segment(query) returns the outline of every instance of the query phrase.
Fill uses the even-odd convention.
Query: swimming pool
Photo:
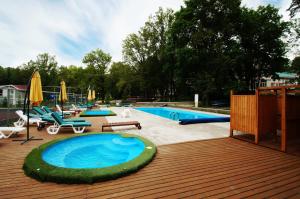
[[[150,162],[156,153],[156,146],[150,141],[140,136],[123,133],[91,133],[83,135],[77,135],[70,138],[65,138],[51,141],[40,146],[32,150],[25,159],[23,167],[25,174],[41,181],[49,181],[63,183],[92,183],[98,181],[113,179],[129,174],[138,170]]]
[[[115,134],[102,134],[98,135],[93,135],[77,137],[70,139],[65,140],[53,145],[45,150],[42,155],[43,160],[48,163],[55,166],[67,168],[100,168],[112,166],[127,162],[135,158],[141,154],[144,150],[145,146],[143,142],[136,138],[124,138],[119,135]]]
[[[135,109],[138,110],[145,112],[162,117],[177,121],[179,121],[179,124],[187,124],[198,123],[217,122],[226,122],[230,121],[230,117],[228,116],[222,116],[197,112],[190,111],[179,109],[164,107],[140,107]]]

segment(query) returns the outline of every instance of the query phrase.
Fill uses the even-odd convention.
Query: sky
[[[64,0],[42,0],[38,1],[34,0],[1,0],[0,15],[0,65],[6,67],[16,67],[31,60],[35,60],[36,56],[41,53],[47,52],[51,55],[55,55],[59,65],[82,65],[81,61],[85,54],[97,48],[101,49],[112,56],[113,61],[122,61],[122,42],[128,34],[137,32],[144,24],[150,15],[155,13],[159,7],[167,8],[171,8],[176,11],[180,9],[184,4],[182,0]],[[280,13],[286,20],[290,19],[286,10],[289,6],[292,0],[242,0],[242,5],[253,8],[262,5],[272,4],[276,7],[280,8]]]

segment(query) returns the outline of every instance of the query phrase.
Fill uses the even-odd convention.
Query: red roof
[[[26,85],[0,85],[0,89],[3,89],[7,87],[12,87],[17,90],[20,91],[26,91],[27,87]]]
[[[24,90],[22,91],[26,90],[26,87],[28,86],[24,85],[11,85],[13,86],[18,90]]]

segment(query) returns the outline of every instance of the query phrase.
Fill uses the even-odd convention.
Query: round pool
[[[99,134],[95,135],[92,135],[76,137],[59,142],[47,148],[42,154],[42,159],[46,162],[52,165],[60,167],[69,168],[100,168],[112,166],[127,162],[135,158],[141,154],[144,150],[145,146],[143,142],[137,138],[133,137],[129,138],[125,138],[118,134]]]
[[[23,169],[26,175],[41,181],[48,181],[60,183],[92,183],[98,181],[113,179],[135,172],[150,162],[156,154],[156,146],[148,140],[140,136],[122,133],[91,133],[87,134],[82,134],[73,136],[69,138],[58,139],[44,144],[32,150],[27,156],[24,162]]]

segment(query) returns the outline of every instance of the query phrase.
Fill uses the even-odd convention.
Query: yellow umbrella
[[[62,119],[64,115],[63,112],[63,108],[64,110],[63,105],[63,103],[68,100],[66,89],[66,85],[64,81],[61,81],[60,84],[60,90],[59,99],[61,103],[62,115]]]
[[[90,101],[92,100],[92,93],[90,89],[89,88],[88,95],[88,99],[87,97],[88,101]]]
[[[26,109],[25,106],[26,106],[25,102],[27,102],[27,129],[26,139],[13,140],[16,141],[22,141],[21,144],[23,144],[31,140],[43,140],[38,138],[33,138],[33,136],[30,137],[29,132],[29,111],[30,103],[34,106],[36,106],[40,104],[43,100],[42,87],[41,83],[41,79],[40,75],[38,71],[35,71],[30,79],[28,85],[29,86],[30,84],[30,88],[28,86],[27,88],[27,89],[24,101],[24,108],[23,113],[25,114]],[[38,129],[42,127],[40,126],[38,126]],[[29,92],[28,94],[28,90],[29,88]],[[26,100],[27,97],[27,101]]]
[[[59,101],[64,102],[68,100],[66,89],[66,85],[64,81],[61,81],[60,86],[60,88]]]
[[[41,79],[40,75],[38,71],[36,71],[33,75],[31,81],[30,88],[30,92],[29,101],[34,105],[39,105],[43,100],[42,87],[41,83]]]
[[[95,90],[93,90],[92,93],[92,98],[94,101],[96,97],[95,94]]]

